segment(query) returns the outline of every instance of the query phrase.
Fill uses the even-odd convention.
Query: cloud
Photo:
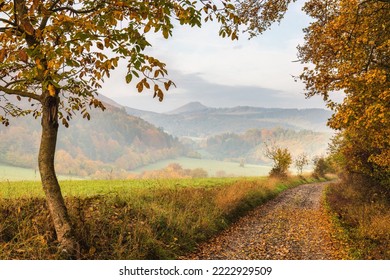
[[[132,93],[117,95],[104,94],[121,104],[134,108],[159,112],[166,112],[172,110],[189,102],[197,101],[211,107],[255,106],[260,107],[295,108],[306,108],[310,107],[323,108],[323,102],[318,99],[305,100],[303,93],[294,94],[294,93],[282,91],[256,86],[246,86],[238,85],[234,86],[212,83],[204,79],[202,73],[185,74],[178,71],[171,71],[170,77],[176,82],[177,88],[169,91],[166,95],[163,102],[158,102],[152,99],[151,93],[135,93],[135,89]]]
[[[281,24],[273,26],[271,30],[256,38],[249,40],[242,38],[238,41],[232,41],[218,37],[218,25],[214,23],[207,23],[201,29],[178,26],[174,29],[173,37],[168,40],[156,35],[151,38],[152,47],[147,52],[166,63],[170,78],[179,86],[166,95],[165,101],[161,103],[152,101],[150,94],[136,94],[133,85],[126,85],[124,81],[125,65],[114,74],[112,78],[105,83],[102,93],[118,101],[131,107],[159,111],[168,111],[192,101],[200,101],[206,105],[216,107],[249,106],[297,108],[310,107],[324,107],[323,102],[320,98],[305,99],[303,93],[304,87],[302,83],[293,81],[292,75],[298,75],[302,70],[302,65],[293,62],[296,58],[296,46],[303,41],[303,35],[302,28],[308,24],[308,18],[299,10],[302,3],[293,3]]]

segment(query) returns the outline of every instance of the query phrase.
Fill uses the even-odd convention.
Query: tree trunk
[[[53,221],[62,254],[64,258],[76,258],[78,255],[79,249],[64,201],[54,168],[54,162],[57,138],[58,130],[58,114],[59,98],[48,95],[42,103],[42,132],[38,160],[42,184],[50,214]]]

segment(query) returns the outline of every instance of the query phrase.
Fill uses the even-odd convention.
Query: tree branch
[[[16,28],[14,27],[0,27],[0,32],[4,32],[8,30],[12,30],[12,29],[16,30]]]
[[[25,79],[21,80],[14,80],[9,82],[5,82],[4,79],[2,79],[3,83],[4,81],[5,83],[5,88],[9,88],[11,85],[23,82],[27,81]]]
[[[60,0],[56,0],[56,2],[55,0],[51,6],[50,5],[49,11],[51,12],[50,14],[46,14],[43,18],[39,27],[40,30],[46,29],[44,28],[46,27],[49,20],[51,16],[52,11],[59,2],[60,4]]]
[[[6,23],[13,26],[17,26],[15,23],[3,18],[0,18],[0,22]]]
[[[17,7],[17,2],[16,0],[12,1],[14,2],[13,8],[14,18],[14,22],[15,26],[18,26],[18,15],[16,5]]]
[[[49,10],[53,10],[58,3],[60,3],[61,0],[57,0],[55,1],[54,1]]]
[[[27,91],[16,90],[10,89],[6,87],[2,86],[0,86],[0,92],[3,92],[7,94],[14,95],[19,95],[19,96],[31,98],[38,101],[41,101],[41,96],[35,94]]]
[[[65,7],[60,7],[52,10],[52,12],[67,11],[68,11],[75,14],[85,14],[93,12],[97,10],[99,8],[97,7],[86,10],[77,10],[71,7],[67,6]]]

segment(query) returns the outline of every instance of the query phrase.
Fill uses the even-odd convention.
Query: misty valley
[[[246,107],[224,108],[210,108],[198,103],[190,103],[168,113],[157,113],[137,110],[122,106],[104,96],[100,96],[107,108],[104,112],[93,109],[91,121],[86,121],[80,116],[73,117],[69,128],[60,127],[58,146],[56,153],[56,169],[61,178],[86,179],[113,179],[167,177],[207,177],[262,176],[268,174],[271,163],[264,153],[265,144],[275,144],[287,148],[294,157],[305,152],[310,158],[325,155],[331,132],[326,127],[326,122],[330,115],[329,111],[318,109],[277,109]],[[9,127],[0,127],[0,180],[28,179],[39,179],[36,158],[39,146],[41,126],[38,120],[27,118],[18,118],[13,120]],[[186,171],[171,171],[173,165]],[[188,169],[202,171],[204,172],[189,172]]]

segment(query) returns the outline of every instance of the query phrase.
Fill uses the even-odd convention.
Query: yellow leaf
[[[5,49],[0,49],[0,63],[4,61],[5,57],[6,51]]]
[[[43,69],[43,67],[41,63],[40,59],[37,58],[35,61],[38,69],[41,70]]]
[[[51,84],[48,85],[48,89],[50,96],[56,97],[54,96],[56,96],[56,92],[55,87]]]
[[[151,27],[151,25],[149,24],[147,24],[144,29],[144,33],[146,33],[150,31]]]
[[[106,37],[104,40],[104,45],[107,49],[110,45],[110,39]]]

